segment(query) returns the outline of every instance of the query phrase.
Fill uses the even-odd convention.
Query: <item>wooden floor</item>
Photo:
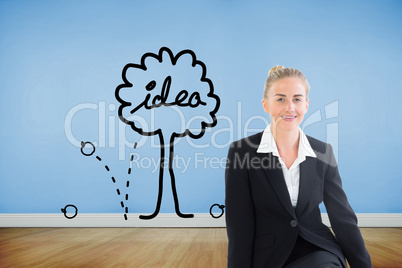
[[[222,228],[0,228],[0,267],[175,267],[226,267],[227,245],[226,229]],[[386,268],[397,267],[402,267],[402,228],[362,228],[361,230],[372,258],[373,266]]]

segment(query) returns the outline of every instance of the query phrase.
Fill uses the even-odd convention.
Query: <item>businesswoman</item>
[[[264,109],[270,116],[271,122],[264,131],[232,143],[229,151],[225,176],[226,192],[226,219],[228,239],[228,267],[307,268],[336,267],[347,267],[345,258],[352,268],[361,268],[372,267],[370,258],[357,225],[357,218],[349,203],[344,192],[331,145],[305,135],[299,126],[308,109],[309,103],[308,95],[309,85],[304,75],[297,69],[276,66],[270,70],[265,84],[262,104]],[[322,222],[319,205],[322,201],[325,204],[334,235]]]

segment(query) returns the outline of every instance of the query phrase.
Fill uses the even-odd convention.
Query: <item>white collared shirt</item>
[[[307,156],[316,158],[316,155],[313,150],[306,136],[299,126],[300,135],[298,152],[298,156],[290,168],[288,169],[283,161],[279,155],[279,154],[275,140],[271,132],[271,125],[269,124],[264,131],[262,137],[261,142],[257,150],[257,153],[271,153],[275,156],[277,156],[281,165],[285,181],[293,207],[296,207],[298,199],[299,192],[300,176],[300,164],[305,160]]]

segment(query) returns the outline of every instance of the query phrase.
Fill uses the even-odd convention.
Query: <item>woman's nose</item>
[[[295,104],[294,103],[290,101],[291,102],[288,102],[287,106],[287,110],[291,112],[293,112],[295,108]]]

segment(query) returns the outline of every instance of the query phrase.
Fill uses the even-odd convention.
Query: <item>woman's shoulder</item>
[[[332,165],[336,165],[335,159],[333,157],[333,149],[331,145],[331,144],[322,141],[307,135],[306,135],[311,147],[314,151],[316,154],[318,159],[322,160],[324,162]]]
[[[314,151],[319,151],[321,153],[325,153],[329,145],[329,143],[324,142],[311,136],[307,135],[306,136],[307,138],[310,144],[310,145]]]
[[[238,140],[233,142],[232,143],[230,147],[231,148],[241,149],[246,151],[251,150],[252,150],[256,151],[258,148],[260,144],[263,132],[263,131],[260,132],[252,135]]]

